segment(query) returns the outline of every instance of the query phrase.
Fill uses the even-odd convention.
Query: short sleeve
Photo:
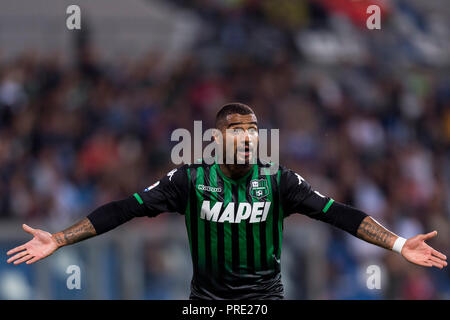
[[[324,196],[317,191],[313,190],[309,183],[299,174],[289,169],[281,167],[280,187],[280,196],[284,212],[284,216],[286,217],[294,213],[304,214],[316,219],[318,214],[326,212],[328,208],[333,202],[331,198]]]
[[[146,207],[147,216],[152,217],[164,212],[176,212],[182,214],[184,214],[186,208],[188,196],[188,191],[187,164],[180,167],[175,169],[174,169],[169,172],[162,178],[142,191],[134,194],[137,201],[142,205]]]

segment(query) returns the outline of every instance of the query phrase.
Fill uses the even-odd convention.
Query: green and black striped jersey
[[[162,179],[143,191],[134,195],[138,202],[146,207],[147,215],[151,217],[163,212],[177,212],[184,215],[187,229],[193,266],[193,276],[191,284],[191,299],[283,299],[283,288],[280,272],[280,262],[282,245],[283,219],[293,213],[302,213],[321,221],[334,201],[313,190],[310,186],[299,174],[280,166],[275,174],[269,175],[269,164],[255,163],[246,175],[235,181],[223,173],[217,163],[211,165],[205,164],[196,164],[184,165],[171,171]]]

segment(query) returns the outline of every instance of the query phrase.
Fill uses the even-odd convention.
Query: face
[[[258,134],[257,119],[254,114],[240,115],[242,114],[232,114],[227,116],[225,125],[221,128],[221,132],[223,139],[223,151],[224,159],[226,163],[230,162],[226,152],[229,147],[232,150],[233,164],[249,164],[252,160],[256,159],[256,148],[258,144]]]

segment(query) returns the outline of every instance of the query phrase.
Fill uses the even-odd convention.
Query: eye
[[[241,128],[233,128],[232,131],[233,134],[239,134],[243,132],[243,129]]]
[[[256,134],[257,132],[256,128],[249,128],[248,131],[249,134],[252,135]]]

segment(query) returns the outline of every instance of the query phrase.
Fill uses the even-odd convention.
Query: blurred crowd
[[[152,52],[136,60],[103,61],[92,43],[79,46],[71,62],[66,61],[57,53],[26,52],[11,59],[0,58],[0,220],[44,221],[53,228],[65,228],[101,204],[127,196],[152,184],[172,168],[170,135],[175,128],[193,129],[193,120],[203,120],[203,130],[213,127],[215,112],[226,102],[239,101],[250,105],[256,112],[260,128],[280,129],[280,157],[282,164],[298,172],[319,191],[339,201],[358,207],[404,238],[438,229],[438,237],[430,242],[436,249],[450,255],[450,80],[446,60],[439,61],[440,67],[430,63],[429,56],[402,41],[403,52],[394,50],[400,43],[389,38],[394,35],[400,39],[404,30],[397,30],[395,22],[386,21],[386,30],[374,35],[349,19],[337,20],[324,1],[293,1],[303,10],[296,10],[298,16],[280,17],[278,11],[270,10],[269,1],[215,1],[216,7],[202,6],[206,1],[194,1],[192,5],[212,26],[202,34],[196,47],[171,66],[163,68],[164,52]],[[383,291],[383,298],[424,299],[450,299],[450,275],[448,267],[441,271],[407,265],[392,254],[364,243],[330,227],[327,248],[327,294],[322,298],[371,298],[358,287],[358,267],[367,261],[379,261],[389,276]],[[307,33],[318,29],[338,38],[341,31],[352,35],[356,43],[365,35],[367,46],[352,59],[333,61],[315,61],[304,48]],[[394,16],[402,13],[399,6],[384,9]],[[413,18],[410,28],[423,28]],[[370,47],[380,43],[387,43],[382,49]],[[266,9],[274,16],[264,15]]]

